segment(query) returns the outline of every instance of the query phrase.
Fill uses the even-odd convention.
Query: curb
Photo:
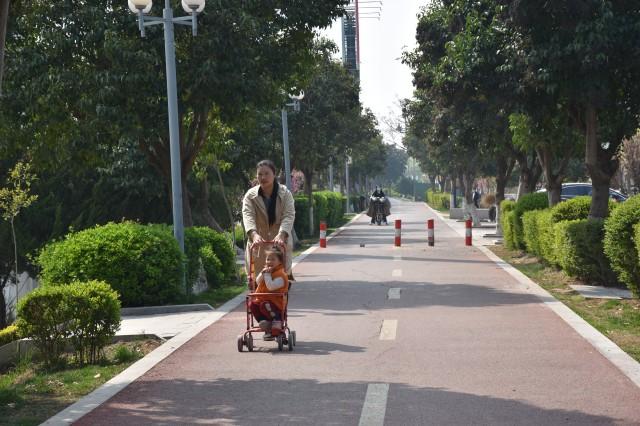
[[[196,312],[201,311],[215,311],[215,309],[208,304],[196,304],[188,305],[177,305],[155,306],[143,307],[121,308],[121,316],[139,316],[163,314],[174,313]]]
[[[148,371],[198,334],[238,307],[245,299],[247,291],[244,291],[217,309],[212,311],[210,317],[195,324],[190,328],[178,334],[101,386],[54,416],[45,421],[41,425],[67,425],[71,424],[101,405]],[[294,258],[292,268],[302,261],[319,247],[319,243],[312,246]],[[330,235],[327,240],[331,239],[343,231],[353,222],[360,218],[364,213],[360,213]],[[198,306],[203,305],[212,309],[207,303],[198,305],[173,305],[178,307],[183,306]],[[167,307],[148,307],[151,308],[171,308]],[[205,308],[197,310],[209,310]],[[131,308],[135,309],[145,309],[143,308]]]
[[[589,343],[638,387],[640,388],[640,363],[631,357],[612,341],[591,325],[567,306],[558,300],[543,288],[507,262],[503,260],[486,247],[473,242],[473,247],[477,248],[498,266],[510,275],[528,292],[538,297],[543,303]],[[464,230],[460,231],[452,226],[448,222],[439,212],[431,208],[425,203],[428,209],[435,213],[443,222],[459,235],[464,236]]]

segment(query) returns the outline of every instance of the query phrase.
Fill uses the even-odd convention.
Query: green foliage
[[[70,328],[70,341],[74,348],[78,362],[82,365],[86,362],[94,364],[100,360],[103,348],[109,343],[120,327],[120,304],[117,293],[108,284],[98,281],[90,281],[86,282],[75,282],[61,288],[67,299],[66,303],[72,318],[66,326]]]
[[[522,220],[522,216],[525,212],[533,210],[539,210],[548,208],[548,199],[546,193],[541,192],[539,193],[532,193],[523,195],[517,202],[513,211],[515,218],[513,232],[513,239],[514,247],[524,249],[525,247],[524,234]]]
[[[543,253],[541,245],[542,230],[539,227],[539,215],[546,211],[542,210],[532,210],[524,213],[521,218],[523,227],[523,240],[527,248],[528,252],[540,257],[543,257]]]
[[[182,300],[181,276],[183,257],[177,243],[170,233],[160,227],[146,226],[130,222],[113,223],[70,234],[63,240],[49,244],[38,254],[37,261],[41,268],[40,277],[44,285],[62,285],[77,281],[100,280],[109,283],[119,294],[123,306],[146,306],[170,303]]]
[[[33,339],[34,343],[42,355],[46,365],[50,367],[58,363],[66,345],[66,341],[71,332],[67,325],[73,320],[67,300],[68,289],[63,287],[41,286],[32,291],[18,303],[18,319],[16,323],[21,335]]]
[[[512,200],[503,200],[500,204],[500,210],[501,214],[503,214],[507,213],[515,208],[516,202]]]
[[[540,255],[543,258],[549,263],[553,265],[558,265],[557,254],[555,243],[555,237],[554,239],[555,232],[554,228],[555,224],[552,219],[552,211],[548,209],[536,211],[538,212],[537,219],[537,228],[539,233],[538,240]]]
[[[591,196],[579,196],[557,204],[552,209],[552,221],[556,223],[561,221],[570,220],[587,219],[589,214],[591,203]],[[613,211],[619,204],[612,200],[609,200],[609,212]]]
[[[18,332],[18,327],[15,325],[9,325],[9,326],[0,330],[0,346],[4,345],[20,338]]]
[[[326,222],[328,227],[335,227],[340,223],[344,215],[345,203],[346,198],[339,193],[328,191],[319,191],[313,193],[314,207],[314,222],[318,225],[313,235],[318,235],[319,231],[319,223],[322,219]],[[299,238],[307,238],[313,236],[309,234],[309,204],[307,196],[295,196],[294,199],[296,213],[294,225],[294,228]],[[355,195],[350,198],[357,203],[359,196]],[[358,204],[352,204],[353,207]]]
[[[116,348],[113,358],[116,363],[128,363],[135,360],[140,357],[135,351],[130,349],[125,345],[121,345]]]
[[[102,348],[108,344],[120,326],[120,306],[117,293],[104,282],[91,281],[87,282],[74,282],[66,286],[42,286],[31,292],[21,300],[18,306],[18,317],[17,326],[21,335],[33,339],[47,366],[52,366],[58,363],[68,341],[73,345],[80,364],[85,362],[94,363],[98,361]]]
[[[557,261],[561,268],[567,273],[589,283],[605,285],[617,285],[617,280],[603,249],[604,228],[605,222],[600,219],[578,219],[559,222],[553,227],[554,241]]]
[[[516,220],[515,211],[509,211],[505,214],[501,215],[501,218],[505,245],[510,249],[516,249],[518,248],[516,239],[515,234]]]
[[[417,201],[426,201],[422,198],[424,197],[429,186],[427,183],[421,182],[414,179],[408,178],[404,176],[400,176],[396,183],[395,182],[394,188],[397,192],[405,196],[411,197],[415,197]]]
[[[325,221],[329,227],[334,227],[338,225],[344,215],[344,199],[346,198],[339,193],[330,191],[313,192],[314,202],[314,209],[315,223],[319,223],[321,221]]]
[[[294,198],[295,210],[296,214],[294,224],[294,229],[296,233],[299,238],[303,238],[308,235],[309,225],[309,199],[305,196],[295,196]]]
[[[191,283],[195,282],[199,269],[200,261],[207,276],[207,280],[210,287],[219,286],[232,280],[235,275],[235,254],[230,241],[223,235],[207,227],[190,227],[185,229],[185,253],[188,259],[187,268],[187,275]]]
[[[630,198],[615,209],[605,223],[604,250],[611,263],[612,268],[615,271],[620,282],[624,283],[633,293],[635,297],[640,297],[640,268],[639,253],[633,239],[634,225],[640,222],[640,194]]]
[[[425,200],[428,205],[433,208],[437,210],[446,210],[450,208],[450,193],[444,192],[434,192],[431,188],[425,192]]]

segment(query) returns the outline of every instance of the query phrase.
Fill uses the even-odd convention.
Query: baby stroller
[[[254,252],[258,247],[265,246],[269,247],[275,244],[273,241],[267,241],[257,244],[252,244],[248,252],[249,273],[248,280],[249,295],[248,293],[245,300],[246,318],[246,330],[237,337],[237,347],[239,352],[243,351],[245,346],[250,353],[254,350],[253,333],[265,333],[265,331],[256,324],[250,308],[250,303],[258,298],[262,296],[273,296],[273,293],[256,293],[255,290],[257,288],[256,277],[254,266]],[[293,349],[296,344],[296,332],[290,329],[288,325],[287,315],[288,307],[288,292],[279,294],[284,298],[284,308],[282,314],[282,328],[280,333],[274,339],[277,343],[279,351],[283,351],[285,344],[290,352],[294,350]],[[286,247],[283,245],[279,245],[285,257],[284,262],[286,266]]]

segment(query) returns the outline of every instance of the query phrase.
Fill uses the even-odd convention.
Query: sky
[[[402,51],[411,51],[415,46],[415,35],[417,23],[417,15],[429,0],[382,0],[380,19],[360,19],[360,58],[361,100],[364,106],[372,110],[380,122],[383,117],[400,117],[400,109],[397,100],[411,97],[413,92],[411,69],[401,62]],[[340,21],[336,21],[331,27],[323,31],[323,35],[331,39],[341,48],[341,32]],[[380,3],[371,3],[371,0],[360,0],[360,6],[373,6]],[[389,135],[385,135],[385,142],[390,143],[394,142]],[[382,123],[379,129],[385,133]]]

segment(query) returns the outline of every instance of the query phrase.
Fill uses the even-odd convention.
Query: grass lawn
[[[197,295],[192,296],[191,303],[206,303],[215,308],[219,307],[248,288],[247,285],[244,281],[240,284],[230,284],[215,288],[209,289]]]
[[[568,286],[571,284],[584,284],[581,282],[568,276],[563,272],[542,263],[537,257],[529,255],[521,251],[514,251],[502,246],[491,246],[487,248],[515,267],[553,295],[619,346],[623,350],[636,360],[640,362],[640,300],[626,300],[586,299]]]
[[[0,370],[0,425],[38,425],[117,375],[133,363],[160,345],[159,341],[149,339],[136,341],[116,343],[105,348],[105,359],[102,364],[80,367],[73,364],[71,359],[67,360],[69,364],[56,370],[48,371],[44,369],[43,364],[28,357],[23,358],[15,365]]]

